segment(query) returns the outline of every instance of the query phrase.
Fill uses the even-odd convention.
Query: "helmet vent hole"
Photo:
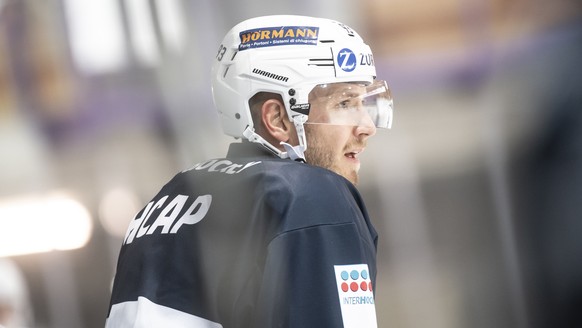
[[[234,51],[232,57],[231,56],[231,61],[234,60],[234,59],[238,53],[237,51]]]
[[[226,78],[226,76],[230,67],[231,66],[227,66],[225,69],[224,73],[223,74],[223,78]]]
[[[335,40],[320,40],[320,43],[335,43]]]
[[[240,119],[241,117],[242,116],[238,113],[236,113],[235,116],[236,119]]]

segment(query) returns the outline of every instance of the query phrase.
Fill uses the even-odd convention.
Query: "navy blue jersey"
[[[376,254],[377,236],[358,191],[348,180],[328,170],[310,165],[274,157],[254,144],[231,144],[227,158],[207,161],[177,175],[132,219],[121,248],[106,327],[234,327],[376,327],[373,291],[376,275]]]

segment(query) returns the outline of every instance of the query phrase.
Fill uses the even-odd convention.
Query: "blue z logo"
[[[338,65],[343,71],[348,72],[349,72],[353,71],[356,67],[357,61],[356,56],[350,49],[346,48],[344,48],[338,53],[337,57],[337,61]]]

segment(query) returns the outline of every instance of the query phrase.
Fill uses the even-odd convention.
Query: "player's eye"
[[[346,109],[350,108],[352,102],[348,99],[344,100],[340,102],[339,101],[338,107],[341,109]]]

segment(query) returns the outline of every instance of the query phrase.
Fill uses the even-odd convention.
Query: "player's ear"
[[[264,102],[261,109],[261,118],[265,129],[267,133],[279,142],[288,142],[294,137],[294,127],[288,117],[283,103],[277,99],[271,98]]]

